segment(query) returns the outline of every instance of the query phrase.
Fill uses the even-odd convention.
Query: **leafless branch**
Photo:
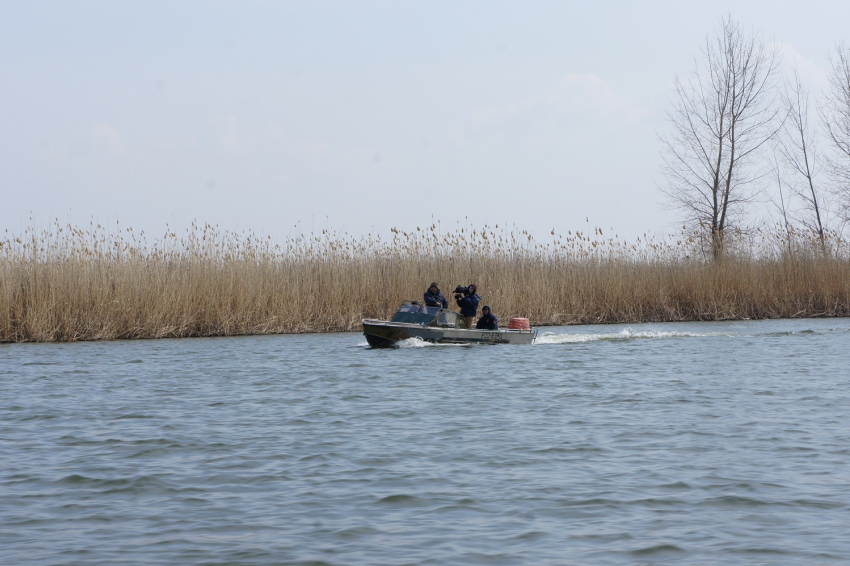
[[[804,215],[801,219],[802,224],[817,234],[821,245],[822,251],[826,254],[824,199],[818,178],[820,157],[817,135],[809,121],[809,93],[801,83],[795,66],[792,76],[784,87],[781,98],[786,114],[782,129],[775,144],[790,174],[786,175],[785,183],[793,195],[802,202]]]
[[[826,163],[832,185],[832,191],[836,196],[841,208],[841,215],[845,221],[850,220],[850,43],[841,43],[836,46],[834,55],[831,59],[831,70],[829,76],[829,86],[820,109],[820,119],[828,138],[830,151],[827,156]]]
[[[754,36],[748,36],[730,16],[722,19],[714,37],[707,37],[703,49],[703,58],[696,62],[688,82],[676,77],[675,88],[676,100],[668,115],[673,130],[668,136],[661,136],[663,164],[662,169],[667,181],[662,190],[672,206],[682,211],[691,224],[705,227],[709,230],[713,256],[717,259],[722,252],[723,236],[735,214],[741,214],[754,196],[752,185],[765,174],[757,159],[762,148],[775,134],[781,122],[778,108],[774,103],[775,80],[779,59],[777,51]]]

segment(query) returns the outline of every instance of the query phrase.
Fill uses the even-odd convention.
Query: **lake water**
[[[848,564],[850,554],[850,319],[545,328],[534,346],[424,346],[414,343],[395,350],[370,350],[360,334],[281,336],[90,343],[0,345],[0,563],[5,565],[94,564]]]

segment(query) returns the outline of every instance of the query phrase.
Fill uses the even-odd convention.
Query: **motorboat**
[[[427,342],[445,344],[532,344],[537,334],[537,329],[529,327],[527,319],[512,319],[508,329],[486,330],[468,329],[463,326],[463,318],[460,314],[438,306],[428,306],[415,301],[405,300],[390,321],[371,319],[362,319],[363,332],[370,346],[374,348],[397,347],[402,340],[417,339]]]

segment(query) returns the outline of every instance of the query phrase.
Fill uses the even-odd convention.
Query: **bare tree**
[[[828,136],[832,152],[827,161],[835,192],[839,199],[844,220],[850,220],[850,43],[840,43],[836,47],[829,79],[829,88],[825,94],[820,114],[821,120]]]
[[[772,198],[771,199],[781,215],[782,224],[785,234],[785,240],[786,249],[789,258],[793,258],[793,248],[792,241],[793,229],[789,218],[790,210],[790,191],[786,195],[786,189],[783,183],[783,166],[775,148],[774,147],[771,163],[778,190],[779,202]]]
[[[664,174],[667,182],[662,189],[672,206],[683,211],[688,221],[709,231],[712,257],[717,260],[722,255],[725,235],[733,215],[738,213],[754,198],[755,183],[764,173],[757,161],[759,151],[776,133],[779,110],[775,104],[775,82],[779,61],[778,50],[743,31],[740,25],[729,17],[721,19],[715,37],[706,37],[701,65],[698,59],[689,81],[682,81],[677,75],[675,85],[677,99],[668,115],[674,131],[668,136],[661,136]]]
[[[784,181],[789,190],[803,203],[803,215],[799,220],[804,226],[817,234],[822,252],[826,254],[824,201],[820,185],[817,181],[819,160],[816,134],[809,122],[809,92],[800,82],[798,73],[795,66],[791,79],[786,84],[782,94],[782,101],[786,114],[780,134],[777,138],[777,147],[790,173]]]

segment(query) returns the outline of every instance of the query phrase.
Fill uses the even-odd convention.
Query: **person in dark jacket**
[[[462,294],[456,294],[455,298],[460,309],[460,313],[464,318],[464,326],[468,329],[472,329],[477,313],[477,309],[481,298],[477,293],[477,286],[471,283]]]
[[[448,308],[448,302],[444,295],[441,292],[436,282],[433,282],[424,294],[424,301],[426,306],[438,306],[445,309]]]
[[[476,329],[487,330],[498,330],[498,320],[491,312],[490,307],[485,305],[482,309],[482,316],[478,320],[476,325]]]

